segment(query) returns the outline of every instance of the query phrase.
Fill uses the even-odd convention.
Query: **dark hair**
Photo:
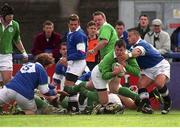
[[[126,44],[124,40],[122,39],[120,39],[116,41],[115,46],[116,48],[118,45],[119,48],[123,47],[126,48]]]
[[[48,20],[47,20],[43,23],[43,27],[47,26],[46,25],[50,26],[48,25],[53,25],[54,27],[54,23],[52,21]]]
[[[139,20],[143,15],[143,17],[147,17],[149,19],[148,15],[144,14],[142,14],[139,16]]]
[[[67,46],[67,42],[61,42],[60,48],[60,50],[62,46]]]
[[[140,35],[136,28],[131,28],[126,31],[131,32],[132,32],[137,35]]]
[[[101,11],[97,11],[93,13],[93,17],[99,15],[101,15],[105,20],[106,18],[105,14]]]
[[[120,20],[121,21],[117,21],[115,25],[117,25],[122,26],[120,25],[125,26],[124,22]]]
[[[87,28],[91,26],[93,26],[97,24],[93,21],[89,21],[87,24]]]
[[[35,62],[38,62],[44,66],[42,67],[45,67],[51,64],[54,64],[54,60],[55,60],[52,56],[47,53],[40,53],[42,54],[38,54],[35,58]]]
[[[70,23],[70,21],[76,21],[80,22],[79,16],[76,14],[71,14],[68,19]]]
[[[1,14],[4,19],[5,17],[6,16],[12,14],[14,14],[14,9],[7,3],[5,3],[1,8],[1,13],[0,14]]]

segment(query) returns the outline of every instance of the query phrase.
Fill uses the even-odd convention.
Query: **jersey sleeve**
[[[39,86],[46,84],[48,84],[48,76],[46,70],[40,65],[36,65],[36,70],[38,74],[39,78],[38,83],[39,81]]]
[[[14,43],[17,43],[21,40],[20,35],[20,31],[19,24],[16,22],[14,22],[15,26],[15,33],[13,39]]]
[[[99,34],[98,39],[99,41],[104,39],[108,41],[110,40],[112,31],[111,31],[110,27],[109,27],[106,25],[104,25],[102,29],[100,31],[100,36]]]

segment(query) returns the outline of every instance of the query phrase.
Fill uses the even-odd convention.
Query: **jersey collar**
[[[81,27],[79,25],[75,31],[77,31],[81,29]],[[69,34],[74,33],[70,31],[70,30],[69,28]]]

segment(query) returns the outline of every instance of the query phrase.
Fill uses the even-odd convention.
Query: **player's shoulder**
[[[13,20],[12,21],[12,25],[15,26],[19,26],[19,23],[17,21]]]
[[[30,63],[35,66],[35,69],[41,70],[45,70],[43,66],[44,65],[39,64],[41,63],[35,62],[37,63]]]

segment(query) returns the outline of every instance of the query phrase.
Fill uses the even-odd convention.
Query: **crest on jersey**
[[[9,27],[8,30],[9,32],[13,32],[14,31],[13,27]]]

